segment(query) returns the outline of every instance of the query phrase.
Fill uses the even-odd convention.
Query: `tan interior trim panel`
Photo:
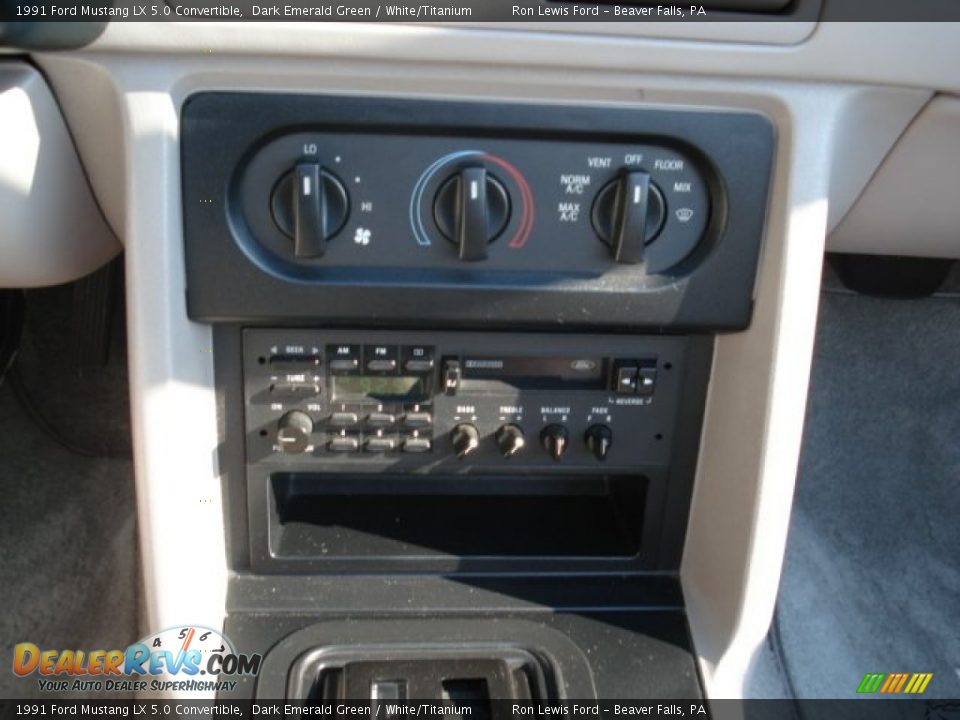
[[[830,237],[827,249],[841,252],[953,258],[960,258],[960,204],[957,190],[960,185],[960,97],[938,96],[932,100],[910,126],[886,158],[861,196]]]
[[[57,103],[40,73],[22,62],[0,63],[0,219],[0,287],[33,287],[65,283],[86,275],[104,264],[119,252],[120,244],[106,224],[94,199]]]

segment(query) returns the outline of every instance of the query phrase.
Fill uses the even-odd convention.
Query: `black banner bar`
[[[960,3],[956,0],[797,0],[708,0],[654,3],[645,0],[463,0],[285,0],[1,0],[0,18],[4,23],[91,22],[236,21],[422,23],[451,22],[593,22],[616,23],[775,22],[864,22],[960,21]]]
[[[553,717],[568,720],[645,720],[653,718],[719,720],[742,718],[746,720],[786,720],[793,717],[808,720],[960,720],[960,700],[887,698],[872,696],[862,699],[840,700],[631,700],[572,700],[541,702],[498,700],[439,701],[361,702],[342,701],[307,703],[286,700],[268,701],[227,701],[147,700],[141,701],[0,699],[0,718],[99,717],[186,718],[326,718],[330,720],[401,720],[405,718],[456,718],[460,720],[548,720]]]

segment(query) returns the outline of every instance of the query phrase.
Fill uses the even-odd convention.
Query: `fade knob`
[[[601,461],[605,460],[612,444],[612,431],[607,425],[593,425],[586,430],[585,437],[585,441],[588,448],[597,460]]]

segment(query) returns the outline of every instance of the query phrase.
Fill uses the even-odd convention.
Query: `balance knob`
[[[502,233],[508,222],[510,214],[510,198],[504,186],[482,167],[465,167],[444,182],[437,192],[434,203],[434,216],[438,229],[445,238],[459,246],[459,256],[462,261],[485,260],[489,243]]]
[[[311,438],[313,430],[313,422],[310,416],[303,412],[297,410],[288,412],[281,417],[278,423],[277,440],[282,452],[286,454],[298,454],[304,452],[311,443]]]
[[[610,428],[605,425],[593,425],[586,430],[585,437],[585,441],[588,448],[597,460],[601,461],[605,460],[612,444],[612,432]]]
[[[477,429],[473,424],[463,423],[456,426],[451,433],[451,441],[455,454],[461,459],[478,448],[480,441],[479,433]]]
[[[592,213],[592,223],[595,231],[602,241],[608,245],[615,260],[620,263],[642,263],[645,246],[654,240],[662,228],[665,218],[665,204],[662,194],[646,173],[641,171],[630,171],[621,173],[619,178],[602,187],[594,202]]]
[[[552,424],[547,426],[542,430],[540,435],[541,443],[546,450],[554,460],[560,460],[567,448],[569,435],[567,429],[562,425],[556,424]]]
[[[294,255],[299,258],[314,258],[324,255],[327,241],[341,230],[347,220],[349,209],[349,200],[344,186],[336,176],[314,163],[302,163],[297,165],[278,182],[272,194],[271,205],[274,220],[281,231],[294,239]]]
[[[496,433],[495,438],[499,448],[504,457],[508,458],[513,456],[523,448],[525,444],[524,434],[522,430],[519,426],[513,424],[509,424],[501,427]]]

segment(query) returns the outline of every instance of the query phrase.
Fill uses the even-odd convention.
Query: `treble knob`
[[[497,444],[503,456],[507,458],[511,457],[520,451],[525,446],[525,442],[523,430],[518,426],[514,424],[508,424],[499,428],[495,436]]]
[[[488,245],[502,233],[510,218],[510,199],[505,186],[482,166],[470,166],[462,169],[443,183],[437,192],[434,203],[434,216],[437,227],[445,238],[459,246],[460,260],[471,261],[483,260],[487,257]]]

